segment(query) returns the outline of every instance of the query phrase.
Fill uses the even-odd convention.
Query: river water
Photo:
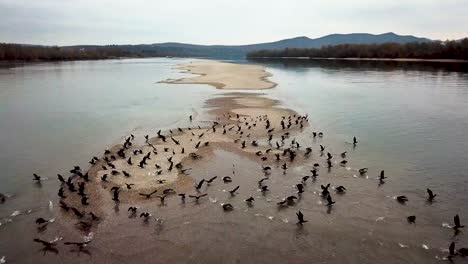
[[[455,236],[445,223],[452,225],[452,217],[459,213],[463,223],[468,223],[468,70],[466,65],[412,63],[347,62],[255,61],[274,75],[270,79],[279,85],[273,89],[262,91],[267,97],[280,100],[283,106],[310,116],[311,127],[297,139],[304,145],[325,144],[328,151],[337,154],[347,150],[353,169],[369,167],[369,177],[364,179],[352,173],[330,174],[310,187],[311,192],[318,193],[320,184],[345,185],[349,190],[345,197],[340,197],[332,212],[322,209],[319,197],[303,198],[298,205],[311,223],[299,229],[295,224],[295,210],[272,210],[270,204],[281,195],[261,198],[256,208],[245,211],[241,201],[232,202],[237,209],[228,220],[215,204],[223,196],[223,186],[217,186],[208,203],[179,210],[175,200],[160,211],[170,224],[168,229],[157,234],[161,238],[154,242],[162,252],[158,259],[198,263],[250,263],[254,262],[293,263],[315,262],[350,263],[419,263],[436,262],[445,255],[450,241],[457,241],[457,246],[468,246],[468,237],[462,233]],[[159,59],[96,61],[26,64],[0,68],[0,192],[11,196],[0,207],[0,258],[5,255],[8,262],[53,261],[74,260],[63,256],[57,259],[42,255],[31,241],[36,236],[32,221],[49,209],[49,201],[56,204],[56,173],[65,173],[74,165],[86,167],[90,157],[102,154],[103,150],[119,142],[130,133],[140,136],[162,129],[187,126],[187,116],[204,112],[204,101],[226,93],[204,85],[174,85],[159,83],[162,79],[186,77],[173,67],[190,59]],[[235,154],[221,150],[215,151],[214,166],[202,163],[193,173],[194,177],[230,173],[233,164],[237,165],[242,183],[251,184],[256,182],[247,176],[256,163]],[[279,193],[283,194],[295,182],[273,173]],[[95,256],[116,262],[121,255],[104,255],[107,240],[103,239]],[[432,188],[438,195],[435,202],[429,205],[425,200],[426,188]],[[32,182],[32,172],[51,178],[39,186]],[[383,168],[389,178],[383,187],[374,179]],[[392,197],[405,194],[411,200],[405,205],[396,204]],[[323,131],[325,135],[318,143],[312,139],[310,131]],[[404,217],[417,214],[417,225],[409,225]],[[356,149],[349,143],[354,135],[360,140]],[[145,251],[142,260],[151,260],[152,253]],[[28,233],[23,238],[13,237],[23,231]],[[83,256],[82,262],[89,261],[89,256]],[[21,213],[17,216],[10,216],[16,211]],[[250,195],[241,189],[241,195]],[[132,231],[138,234],[139,226]],[[113,232],[103,229],[104,234]]]

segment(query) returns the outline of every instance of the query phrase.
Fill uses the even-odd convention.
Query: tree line
[[[294,48],[288,48],[281,50],[260,50],[249,52],[246,58],[281,58],[288,57],[327,58],[389,58],[393,59],[400,58],[425,59],[457,59],[468,60],[468,38],[456,41],[438,41],[418,43],[418,42],[401,44],[397,43],[371,44],[347,44],[322,46],[321,48],[300,49]]]
[[[106,46],[76,47],[41,46],[16,44],[0,43],[0,60],[13,61],[51,61],[74,60],[85,60],[104,59],[122,57],[130,54],[121,50],[117,47],[112,45]]]

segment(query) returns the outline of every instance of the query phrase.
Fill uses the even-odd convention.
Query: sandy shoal
[[[256,65],[238,64],[207,60],[196,61],[180,65],[179,69],[184,73],[196,74],[200,76],[178,79],[169,79],[162,81],[162,83],[183,84],[206,84],[211,85],[219,89],[245,89],[249,90],[268,89],[275,87],[276,83],[266,79],[272,75],[266,71],[264,67]]]

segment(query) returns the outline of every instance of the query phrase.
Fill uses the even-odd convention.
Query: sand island
[[[179,65],[178,69],[179,69],[184,73],[196,74],[200,76],[177,79],[167,79],[161,82],[165,83],[180,84],[206,84],[211,85],[219,89],[237,89],[252,90],[269,89],[275,87],[276,83],[266,79],[272,75],[266,71],[264,67],[256,65],[238,64],[207,60],[201,60]]]

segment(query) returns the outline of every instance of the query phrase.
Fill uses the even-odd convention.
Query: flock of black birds
[[[312,147],[303,148],[296,139],[291,139],[289,147],[285,143],[290,137],[289,129],[294,128],[302,129],[308,121],[308,116],[292,115],[282,117],[278,127],[273,127],[272,123],[267,115],[250,118],[238,115],[226,114],[222,116],[232,123],[234,119],[235,124],[221,124],[219,117],[210,128],[202,128],[198,125],[198,131],[205,129],[206,131],[198,135],[194,133],[197,128],[193,128],[191,142],[197,142],[194,147],[196,150],[204,146],[209,146],[209,142],[202,143],[201,139],[209,132],[226,134],[230,132],[238,137],[234,141],[242,149],[259,147],[259,142],[255,140],[247,142],[251,135],[249,131],[255,127],[259,128],[263,123],[265,132],[267,136],[266,141],[271,148],[254,152],[264,162],[271,160],[280,166],[282,170],[286,171],[299,155],[307,158],[312,152]],[[89,231],[101,218],[91,211],[87,212],[81,209],[90,206],[90,198],[87,193],[87,184],[99,179],[89,177],[89,171],[84,173],[79,166],[75,166],[70,171],[71,175],[66,179],[61,174],[57,176],[61,184],[58,192],[60,207],[66,212],[71,212],[78,220],[77,227],[84,231]],[[109,183],[109,177],[115,177],[122,174],[129,179],[133,176],[124,170],[118,171],[112,161],[123,158],[128,166],[133,166],[136,158],[140,155],[145,155],[136,165],[142,169],[148,166],[152,156],[158,155],[158,148],[151,143],[148,135],[144,136],[146,145],[151,147],[152,151],[146,154],[140,149],[131,150],[135,135],[130,135],[118,151],[105,150],[103,158],[93,157],[89,162],[91,166],[107,172],[100,177],[101,183]],[[138,196],[146,200],[155,197],[159,198],[161,204],[165,204],[166,197],[177,194],[180,198],[181,202],[185,202],[187,196],[195,202],[208,195],[207,193],[200,193],[202,186],[213,184],[219,177],[215,176],[208,179],[203,179],[194,185],[195,194],[177,193],[174,189],[168,188],[161,190],[157,188],[148,192],[138,192]],[[303,176],[295,186],[296,192],[277,202],[277,206],[281,207],[293,204],[299,199],[296,194],[301,195],[308,179],[316,179],[319,175],[320,163],[314,163],[310,175]],[[163,147],[162,151],[176,155],[176,146],[181,154],[185,154],[185,148],[181,146],[181,139],[177,140],[173,131],[169,130],[170,135],[165,135],[159,130],[156,134],[156,141],[173,144],[174,148]],[[262,165],[261,169],[265,176],[257,182],[260,192],[270,192],[267,184],[272,168],[268,166]],[[111,198],[115,203],[120,203],[120,193],[124,189],[131,191],[134,184],[125,182],[125,186],[114,186],[110,188]],[[330,184],[321,185],[321,196],[326,202],[326,207],[331,207],[336,203],[333,199],[330,189]],[[42,244],[44,252],[49,251],[57,253],[57,241],[46,241],[35,237],[34,242]],[[138,206],[131,206],[127,209],[131,217],[138,216],[146,221],[152,217],[151,213],[146,211],[138,212]],[[468,256],[468,248],[455,249],[455,242],[451,242],[449,249],[449,260],[458,255],[463,256]],[[174,164],[172,155],[168,160],[169,164],[166,170],[171,171],[175,168],[182,174],[186,174],[191,168],[186,169],[181,162]],[[74,246],[74,250],[86,253],[86,246],[92,241],[72,241],[63,243],[69,246]],[[71,206],[65,200],[76,192],[80,199],[81,206]],[[327,151],[325,163],[328,170],[333,168],[335,156]],[[464,227],[461,223],[459,215],[455,215],[453,228],[457,234]],[[302,211],[296,211],[299,226],[308,223]],[[43,228],[52,222],[43,218],[39,218],[35,220],[39,228]],[[438,194],[427,188],[427,201],[433,202]],[[344,167],[347,163],[345,151],[337,155],[343,159],[337,163]],[[222,204],[223,211],[231,211],[236,209],[231,203]],[[161,164],[155,164],[156,175],[162,175],[164,171]],[[344,194],[348,190],[343,186],[338,186],[333,190],[337,193]],[[281,130],[280,139],[273,144],[273,139],[275,130]],[[386,177],[383,169],[378,179],[380,185],[385,183]],[[395,198],[400,203],[408,203],[408,198],[402,195]],[[233,177],[225,176],[220,179],[226,184],[233,182]],[[201,156],[194,152],[186,155],[194,160],[199,159]],[[251,196],[244,200],[247,204],[252,205],[256,199]],[[407,217],[407,221],[411,224],[416,222],[416,216],[412,215]],[[43,178],[37,174],[33,174],[33,180],[40,183]],[[228,192],[234,196],[241,186],[237,186]],[[358,170],[359,174],[364,175],[369,171],[366,167]],[[179,128],[176,132],[182,133],[191,131],[191,127],[185,129]],[[323,132],[313,132],[312,137],[323,137]],[[324,154],[327,147],[320,145],[320,153]],[[356,148],[358,141],[354,136],[352,145]],[[0,203],[5,202],[5,196],[0,193]],[[164,184],[166,180],[158,179],[158,184]],[[193,121],[192,115],[188,120]],[[156,195],[159,191],[162,195]]]

